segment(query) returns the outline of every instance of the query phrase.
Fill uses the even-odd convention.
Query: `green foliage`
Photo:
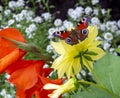
[[[120,81],[120,77],[118,76],[120,72],[119,69],[120,71],[120,57],[115,56],[111,54],[107,53],[104,57],[97,62],[95,63],[94,68],[93,75],[94,79],[96,82],[96,84],[89,82],[80,80],[80,83],[89,84],[90,86],[86,89],[88,90],[81,91],[81,89],[79,89],[77,93],[73,95],[73,98],[120,98],[120,87],[119,83]]]

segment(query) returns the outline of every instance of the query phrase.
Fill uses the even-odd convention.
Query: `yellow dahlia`
[[[96,37],[98,33],[98,29],[97,26],[88,26],[88,32],[89,30],[88,36],[85,40],[81,42],[80,40],[79,43],[74,45],[70,45],[68,44],[63,40],[58,41],[60,42],[51,42],[51,44],[56,52],[59,54],[59,58],[58,56],[54,61],[52,65],[52,69],[53,67],[58,73],[58,77],[61,78],[65,73],[68,78],[73,77],[73,76],[78,74],[81,70],[83,65],[90,71],[92,71],[93,67],[93,61],[96,60],[97,60],[102,57],[105,53],[101,48],[97,47],[101,42],[97,40],[95,40]]]

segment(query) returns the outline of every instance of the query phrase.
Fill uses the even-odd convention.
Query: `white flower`
[[[100,20],[96,17],[92,17],[91,22],[93,25],[97,25],[100,24]]]
[[[14,1],[9,1],[8,5],[10,9],[11,8],[13,10],[17,7],[16,4],[16,2]]]
[[[88,7],[85,8],[85,14],[90,15],[92,11],[92,8],[88,6]]]
[[[11,11],[10,9],[6,9],[4,12],[5,17],[6,16],[10,15]]]
[[[78,16],[82,16],[82,15],[84,12],[84,8],[80,6],[78,7],[76,7],[75,10],[78,14]]]
[[[56,28],[58,31],[64,31],[65,29],[65,27],[64,26],[61,26]]]
[[[36,2],[41,2],[41,0],[36,0]]]
[[[2,15],[0,13],[0,22],[2,19]]]
[[[73,23],[69,21],[65,20],[63,23],[63,25],[66,29],[71,28],[73,27]]]
[[[6,95],[6,91],[7,90],[3,89],[2,90],[0,93],[0,95],[5,96]]]
[[[2,13],[3,9],[3,8],[0,4],[0,10]]]
[[[98,16],[99,14],[99,10],[98,9],[94,9],[93,12],[94,15]]]
[[[20,24],[16,24],[17,29],[18,28],[21,28],[23,26]]]
[[[24,19],[24,15],[21,13],[19,14],[13,15],[13,19],[14,17],[16,21],[19,22],[23,20]]]
[[[106,12],[106,10],[105,9],[101,9],[101,13],[104,15]]]
[[[111,30],[111,32],[116,32],[118,29],[119,28],[115,25],[112,25]]]
[[[84,13],[84,9],[80,6],[81,7],[76,7],[75,10],[71,8],[67,10],[69,11],[67,12],[70,17],[71,18],[77,21],[82,15]]]
[[[43,20],[40,16],[36,16],[38,17],[35,17],[33,21],[37,23],[42,23],[43,21]]]
[[[113,39],[113,35],[109,32],[108,32],[104,34],[104,39],[107,41],[111,41]]]
[[[8,22],[8,26],[9,26],[15,23],[15,20],[14,19],[10,19]]]
[[[99,36],[98,35],[95,39],[95,40],[102,41],[103,39]]]
[[[71,16],[69,17],[75,20],[77,20],[78,16],[77,12],[73,9],[69,9],[68,11],[68,15]]]
[[[104,22],[103,24],[100,24],[99,28],[101,31],[105,31],[106,30],[106,26]]]
[[[94,5],[100,2],[98,1],[100,0],[93,0],[91,1],[92,5]]]
[[[30,26],[29,24],[29,28],[30,28],[32,32],[37,30],[37,28],[35,24],[31,24]]]
[[[115,32],[117,36],[120,36],[120,30],[118,30]]]
[[[117,25],[120,29],[120,20],[118,20]]]
[[[48,12],[44,13],[43,12],[41,16],[45,19],[43,20],[47,21],[51,19],[51,14]]]
[[[56,26],[58,26],[62,25],[62,20],[60,19],[56,19],[54,22],[55,27]]]
[[[107,30],[112,30],[110,31],[114,32],[119,29],[117,27],[117,22],[115,21],[107,21],[106,26]]]
[[[108,42],[105,41],[102,43],[103,47],[104,50],[110,49],[108,48],[111,46]]]
[[[10,77],[10,75],[6,73],[5,76],[6,79],[9,79]]]
[[[108,49],[111,51],[109,52],[114,52],[115,49],[113,48]]]
[[[48,31],[48,35],[49,33],[48,38],[51,39],[54,37],[53,34],[53,33],[57,31],[57,29],[55,28],[50,28]]]
[[[16,6],[19,7],[23,7],[25,4],[24,0],[19,0],[16,2]]]
[[[53,52],[53,47],[50,45],[48,45],[46,49],[46,51],[50,53]]]

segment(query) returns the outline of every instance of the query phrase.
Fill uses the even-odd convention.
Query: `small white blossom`
[[[3,8],[0,4],[0,10],[2,13],[3,9]]]
[[[117,36],[120,36],[120,30],[118,30],[115,32]]]
[[[46,49],[46,51],[50,53],[53,52],[53,47],[50,45],[48,45]]]
[[[60,19],[56,19],[54,22],[55,27],[56,26],[58,26],[62,25],[62,20]]]
[[[20,13],[21,14],[15,14],[14,13],[13,18],[15,18],[16,21],[19,22],[23,20],[24,19],[24,15]]]
[[[101,31],[105,31],[106,30],[106,26],[104,22],[103,24],[100,24],[99,28]]]
[[[120,20],[118,20],[117,25],[120,29]]]
[[[65,27],[64,26],[61,26],[56,28],[58,31],[64,31],[65,29]]]
[[[6,79],[9,79],[10,77],[10,75],[6,73],[5,76]]]
[[[19,0],[16,2],[16,6],[19,7],[23,7],[25,5],[25,1],[23,0]]]
[[[37,23],[42,23],[43,21],[43,20],[40,16],[36,16],[38,17],[35,17],[33,21]]]
[[[90,15],[92,12],[92,8],[88,6],[88,7],[85,8],[85,14]]]
[[[100,20],[96,17],[92,17],[91,22],[93,25],[97,25],[100,24]]]
[[[73,9],[69,9],[68,11],[68,15],[71,16],[69,17],[75,20],[77,20],[78,16],[79,17],[77,12]]]
[[[29,24],[29,28],[30,28],[32,32],[37,30],[37,28],[35,24],[31,24],[30,26]]]
[[[69,21],[65,20],[63,23],[63,25],[66,29],[71,28],[73,28],[73,23]]]
[[[6,16],[10,15],[11,11],[10,9],[6,9],[4,12],[5,17]]]
[[[45,19],[43,20],[47,21],[51,19],[51,14],[48,12],[44,13],[43,12],[41,16]]]
[[[0,15],[0,22],[2,19],[2,15]]]
[[[104,34],[104,39],[107,41],[111,41],[113,39],[113,35],[109,32],[108,32]]]
[[[106,14],[106,10],[105,9],[101,9],[101,12],[103,15]]]
[[[78,7],[76,7],[75,10],[78,14],[78,16],[82,16],[82,15],[84,12],[84,8],[80,6]]]
[[[94,9],[93,12],[94,15],[98,16],[99,14],[99,10],[98,9]]]
[[[94,39],[97,40],[102,41],[103,39],[99,36],[98,36]]]
[[[91,1],[92,5],[97,5],[95,4],[99,3],[99,0],[93,0]]]
[[[10,9],[14,10],[17,6],[16,7],[16,2],[14,1],[9,1],[8,5]]]
[[[20,24],[16,24],[17,29],[18,28],[21,28],[23,26]]]
[[[105,41],[101,44],[103,45],[103,49],[105,50],[109,49],[110,45],[111,47],[110,43],[109,43]]]
[[[8,26],[10,26],[15,23],[15,20],[14,19],[10,19],[8,22]]]
[[[48,31],[48,35],[49,33],[48,38],[51,39],[54,37],[53,34],[53,33],[57,31],[56,28],[50,28]]]

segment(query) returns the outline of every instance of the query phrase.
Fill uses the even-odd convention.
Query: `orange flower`
[[[8,68],[8,70],[6,70],[7,73],[11,75],[11,77],[7,80],[12,83],[16,86],[17,91],[16,94],[16,96],[19,98],[32,98],[33,95],[37,96],[35,97],[38,98],[48,98],[47,94],[51,93],[51,90],[49,91],[43,89],[43,86],[48,83],[62,84],[60,83],[62,83],[62,79],[55,80],[51,80],[48,78],[46,78],[52,70],[50,69],[52,68],[43,68],[44,62],[43,60],[39,60],[35,61],[31,60],[20,60]],[[44,94],[44,97],[43,96]]]
[[[7,28],[0,31],[0,74],[5,71],[8,67],[19,59],[22,58],[25,53],[25,52],[19,49],[18,49],[16,44],[6,39],[7,38],[18,41],[22,42],[26,42],[24,38],[21,33],[17,30],[13,28]]]

